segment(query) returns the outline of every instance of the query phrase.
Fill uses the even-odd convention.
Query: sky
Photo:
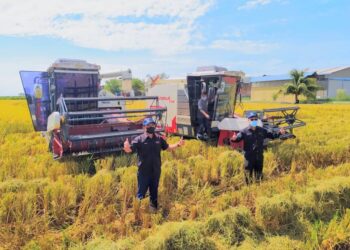
[[[231,70],[242,70],[249,76],[256,76],[288,73],[292,69],[316,69],[350,65],[350,1],[346,0],[189,0],[30,0],[23,1],[0,0],[0,71],[1,75],[0,88],[0,96],[17,95],[23,91],[19,75],[19,70],[45,71],[57,58],[81,59],[101,65],[101,73],[127,69],[131,69],[134,77],[143,79],[147,76],[165,73],[171,77],[185,77],[187,73],[195,71],[198,66],[216,65],[225,67]]]

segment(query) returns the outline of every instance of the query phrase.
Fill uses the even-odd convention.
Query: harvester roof
[[[53,71],[66,70],[64,71],[71,70],[75,71],[77,70],[81,70],[86,71],[86,70],[99,72],[98,71],[100,70],[100,65],[88,63],[88,62],[84,60],[70,59],[57,59],[48,69],[48,71]]]
[[[203,67],[198,67],[196,72],[190,73],[189,72],[188,76],[220,76],[224,75],[229,76],[235,76],[244,77],[245,75],[245,73],[241,71],[228,71],[226,68],[217,66],[205,66]]]

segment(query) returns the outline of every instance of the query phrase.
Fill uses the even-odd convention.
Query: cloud
[[[48,2],[44,0],[29,0],[20,2],[9,0],[1,0],[0,5],[1,12],[0,19],[0,35],[21,36],[50,36],[68,40],[79,46],[83,47],[117,51],[125,49],[136,50],[149,50],[158,54],[173,54],[185,51],[191,47],[196,26],[196,20],[207,12],[209,8],[215,1],[195,0],[180,1],[166,0],[79,0],[74,1],[64,0]]]
[[[246,2],[246,3],[238,7],[239,10],[244,10],[251,9],[255,8],[260,5],[266,5],[271,3],[273,1],[271,0],[249,0],[247,1]]]
[[[213,42],[210,46],[211,47],[209,48],[226,50],[240,53],[245,54],[262,54],[268,52],[277,47],[277,44],[273,44],[260,41],[242,40],[226,40],[222,39],[224,40],[217,40]]]

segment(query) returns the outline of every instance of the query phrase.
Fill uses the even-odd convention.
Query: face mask
[[[146,130],[147,133],[152,134],[155,132],[155,127],[148,127]]]
[[[258,125],[258,121],[256,120],[252,121],[251,120],[250,124],[252,127],[256,127]]]
[[[202,100],[204,101],[208,100],[207,99],[206,95],[205,97],[201,97]]]

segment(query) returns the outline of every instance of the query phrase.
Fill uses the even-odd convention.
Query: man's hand
[[[127,138],[124,143],[124,151],[127,153],[131,153],[132,152],[130,144],[128,138]]]
[[[237,138],[237,134],[233,134],[231,138],[231,141],[235,141]]]
[[[167,150],[171,151],[176,149],[177,148],[182,146],[182,144],[183,146],[185,142],[184,141],[182,136],[181,139],[176,143],[169,145],[168,149]]]
[[[199,110],[205,118],[209,120],[210,118],[209,114],[204,111],[200,109]]]
[[[279,130],[280,134],[284,135],[286,132],[287,131],[283,128],[282,128]]]

